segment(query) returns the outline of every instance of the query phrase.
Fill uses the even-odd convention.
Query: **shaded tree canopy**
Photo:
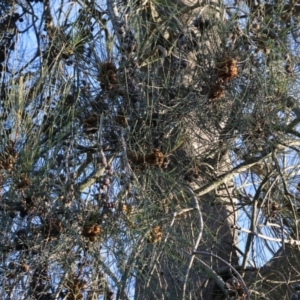
[[[300,299],[299,229],[300,195],[299,161],[300,133],[299,81],[300,1],[187,1],[156,0],[94,1],[7,0],[0,3],[0,229],[1,239],[0,294],[2,299],[66,299],[70,300],[125,299],[195,299],[212,300],[235,299]]]

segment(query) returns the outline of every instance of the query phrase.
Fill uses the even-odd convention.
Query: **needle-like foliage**
[[[299,30],[300,6],[297,1],[171,1],[167,0],[87,1],[14,0],[0,2],[0,110],[0,299],[118,300],[187,299],[219,300],[228,299],[300,299],[299,228],[300,198],[299,153],[300,149],[299,50],[300,37]]]

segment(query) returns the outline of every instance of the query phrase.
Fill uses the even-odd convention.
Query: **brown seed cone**
[[[145,163],[144,156],[131,151],[127,151],[127,156],[129,161],[136,165],[143,165]]]
[[[124,127],[128,127],[128,119],[124,113],[123,112],[119,112],[117,116],[115,118],[115,122],[121,126]]]
[[[104,62],[106,63],[102,63],[100,67],[101,67],[99,74],[98,80],[100,81],[100,85],[102,89],[109,90],[115,88],[118,83],[118,81],[116,73],[117,70],[114,64],[110,62]]]
[[[74,291],[85,290],[87,288],[87,284],[85,280],[80,280],[82,279],[75,278],[73,282],[73,286],[72,287]]]
[[[31,182],[29,178],[24,174],[22,174],[21,177],[20,182],[16,184],[17,189],[22,189],[27,187],[30,186]]]
[[[87,118],[83,121],[83,131],[86,133],[93,133],[97,132],[98,128],[98,116],[95,114],[93,114]]]
[[[149,234],[147,241],[147,242],[152,244],[160,242],[162,238],[162,232],[160,226],[156,225],[158,226],[153,227],[150,233]]]
[[[145,161],[150,165],[156,165],[160,167],[162,166],[164,157],[163,153],[156,148],[155,148],[151,154],[147,154],[145,158]]]
[[[23,263],[24,264],[21,264],[20,268],[22,272],[28,272],[29,270],[29,266],[27,264]]]
[[[272,211],[276,211],[279,210],[279,206],[278,203],[274,202],[273,201],[271,208]]]
[[[94,224],[92,225],[85,225],[83,228],[82,235],[89,238],[92,237],[96,237],[101,234],[101,229],[99,225],[98,224]]]
[[[225,60],[218,63],[217,63],[216,67],[216,72],[218,76],[221,80],[223,82],[227,82],[237,77],[238,71],[236,64],[236,61],[232,58],[225,58]]]
[[[209,94],[208,99],[213,100],[219,99],[223,97],[224,97],[224,92],[223,88],[219,85],[216,85],[212,87],[212,89]]]
[[[152,153],[150,153],[145,156],[141,155],[143,154],[138,154],[134,152],[128,151],[127,154],[128,160],[132,162],[134,164],[142,167],[142,169],[145,169],[146,165],[155,165],[161,168],[164,162],[164,156],[162,152],[158,149],[156,148],[154,149],[153,149]]]
[[[93,242],[97,241],[97,236],[91,236],[87,239],[89,239],[89,241]]]

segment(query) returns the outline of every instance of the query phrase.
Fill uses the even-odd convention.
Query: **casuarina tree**
[[[299,149],[300,144],[299,69],[299,20],[300,6],[297,1],[225,1],[168,0],[86,1],[16,0],[0,3],[0,120],[0,170],[1,298],[6,299],[87,299],[152,300],[201,299],[205,300],[238,299],[300,299],[299,231],[298,218],[300,207]]]

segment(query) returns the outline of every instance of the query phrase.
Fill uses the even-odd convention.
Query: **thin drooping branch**
[[[221,277],[207,264],[199,258],[196,255],[195,258],[201,267],[204,271],[210,278],[214,280],[220,289],[224,294],[227,298],[228,294],[228,290],[225,287],[225,283]],[[190,258],[193,253],[192,254],[183,249],[180,249],[180,254],[182,254],[188,259]],[[196,252],[195,254],[197,254]],[[179,253],[179,250],[178,251]]]
[[[230,171],[224,174],[217,177],[216,180],[210,183],[206,184],[198,189],[197,189],[193,192],[199,196],[200,196],[204,195],[214,190],[220,186],[222,184],[229,181],[235,176],[249,169],[264,159],[268,158],[271,154],[268,150],[265,154],[260,157],[256,158],[251,158],[237,166]]]
[[[247,299],[250,300],[250,295],[245,283],[243,279],[237,270],[230,264],[223,259],[218,256],[218,255],[211,253],[203,251],[197,251],[193,253],[196,254],[209,255],[214,257],[220,260],[230,268],[235,274],[242,284],[245,292],[247,296]]]
[[[83,192],[84,190],[92,185],[105,173],[106,169],[106,168],[104,165],[103,167],[96,170],[82,182],[78,184],[76,186],[79,192]],[[108,164],[109,164],[113,161],[114,157],[112,157],[108,160]]]
[[[278,143],[279,144],[273,145],[272,149],[267,148],[267,149],[261,152],[261,156],[259,157],[253,157],[235,167],[231,170],[228,172],[217,177],[213,182],[206,184],[199,188],[195,190],[194,189],[194,193],[198,195],[196,196],[201,196],[206,194],[214,190],[220,186],[222,184],[231,180],[237,175],[241,174],[241,173],[250,169],[258,163],[268,158],[273,154],[271,153],[277,150],[280,151],[284,150],[282,146]],[[300,141],[298,140],[294,140],[290,141],[286,141],[287,146],[294,146],[298,145],[299,147]]]
[[[119,299],[123,299],[124,295],[126,295],[126,294],[125,290],[127,286],[126,284],[129,277],[129,275],[131,272],[131,267],[127,267],[121,278],[120,284],[118,286],[118,291],[116,297],[117,300]],[[131,253],[127,261],[127,266],[133,266],[135,261],[136,261],[140,254],[143,249],[142,237],[137,244],[137,248],[134,248]]]
[[[257,225],[258,213],[257,207],[258,205],[259,198],[261,191],[268,181],[269,179],[269,174],[267,174],[264,179],[263,179],[256,192],[253,199],[253,212],[251,218],[250,231],[255,233],[255,229]],[[245,248],[245,252],[242,264],[242,268],[245,269],[247,264],[248,258],[250,251],[250,247],[253,240],[253,235],[248,235]],[[267,192],[264,197],[262,206],[268,194],[268,192]],[[269,191],[271,190],[272,186],[273,185],[271,185],[268,190]],[[275,179],[273,184],[276,182]]]
[[[293,238],[288,239],[276,238],[271,237],[255,232],[251,231],[251,230],[234,225],[233,226],[232,228],[252,235],[263,239],[275,242],[284,242],[285,244],[298,245],[298,246],[300,245],[300,241],[299,240],[291,239]]]
[[[186,185],[184,188],[191,196],[195,204],[195,208],[197,209],[198,215],[198,223],[199,221],[198,229],[199,231],[198,236],[195,242],[193,252],[197,251],[199,245],[202,237],[203,231],[203,219],[199,204],[197,198],[193,192],[190,187],[186,187]],[[192,266],[195,258],[195,254],[192,253],[186,272],[185,277],[183,288],[183,294],[182,299],[185,299],[186,290],[189,273]]]
[[[198,213],[199,231],[198,236],[195,243],[194,249],[195,251],[198,247],[201,240],[202,235],[203,231],[203,220],[202,215],[198,201],[197,197],[196,197],[191,188],[187,186],[183,186],[183,188],[191,197],[194,202],[195,206],[194,208],[189,208],[182,210],[179,212],[175,212],[173,213],[173,217],[171,223],[170,223],[168,231],[164,239],[164,243],[165,245],[171,232],[171,230],[175,222],[176,218],[177,217],[182,214],[193,210],[196,209]],[[155,268],[155,263],[159,264],[159,260],[161,256],[163,253],[163,249],[162,247],[156,258],[151,270],[150,275],[146,284],[146,287],[149,286],[151,278],[154,272]],[[184,284],[184,291],[183,293],[185,294],[187,278],[188,278],[189,271],[193,263],[194,257],[192,254],[189,265],[187,269]]]

